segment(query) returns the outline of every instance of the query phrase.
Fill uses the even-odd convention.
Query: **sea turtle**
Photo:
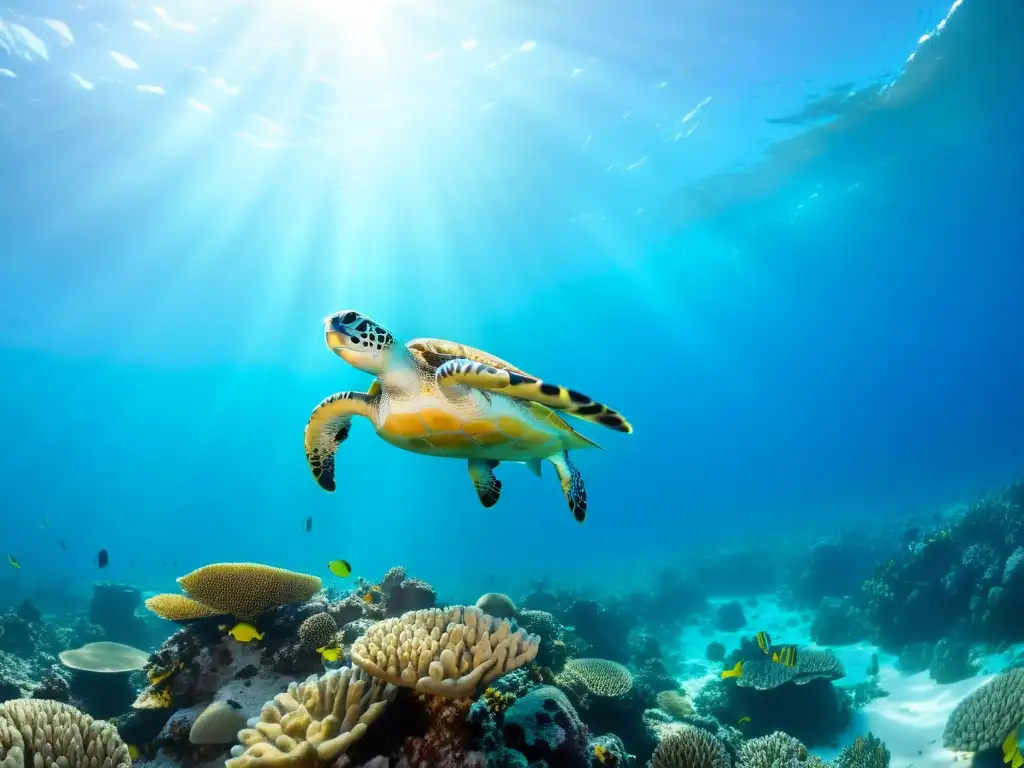
[[[313,410],[305,429],[305,449],[308,462],[319,487],[332,492],[336,487],[336,450],[349,434],[353,415],[369,418],[379,436],[393,445],[415,453],[468,460],[469,473],[481,503],[487,508],[497,503],[502,488],[493,471],[500,461],[524,463],[540,477],[542,459],[553,464],[574,517],[581,522],[586,518],[587,498],[581,475],[568,456],[569,450],[600,447],[572,428],[555,410],[562,411],[628,434],[633,428],[619,413],[574,390],[547,383],[484,351],[442,339],[416,339],[402,346],[389,331],[355,310],[345,310],[324,319],[327,347],[352,366],[377,377],[366,393],[351,391],[330,395]]]

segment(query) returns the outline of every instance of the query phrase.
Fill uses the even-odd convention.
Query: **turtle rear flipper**
[[[539,380],[534,377],[463,358],[448,360],[437,369],[436,380],[441,388],[460,385],[480,390],[492,391],[523,400],[539,403],[554,410],[559,410],[624,433],[630,433],[634,430],[621,414],[577,391]]]
[[[495,460],[485,459],[469,459],[468,465],[469,472],[479,499],[483,506],[488,508],[494,506],[499,499],[502,485],[493,473],[493,469],[498,466],[499,462]]]
[[[370,417],[372,404],[369,394],[349,391],[332,394],[315,407],[305,427],[305,449],[307,460],[314,477],[322,489],[332,492],[336,489],[335,474],[335,455],[339,446],[348,436],[353,416]]]
[[[570,510],[577,521],[582,523],[586,520],[587,504],[587,496],[582,476],[576,466],[570,460],[566,451],[548,458],[556,470],[568,503]]]

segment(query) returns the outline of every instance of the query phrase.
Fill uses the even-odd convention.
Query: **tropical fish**
[[[313,520],[311,516],[306,518],[305,525],[305,532],[311,532],[313,524]]]
[[[595,745],[593,752],[595,757],[599,763],[606,765],[615,765],[617,762],[617,756],[605,747],[602,745]]]
[[[798,652],[797,647],[792,645],[782,647],[773,651],[771,656],[772,661],[788,667],[796,667]]]
[[[751,722],[751,718],[748,716],[742,716],[738,721],[738,725],[743,725],[747,723]]]
[[[98,568],[103,569],[108,565],[109,561],[109,557],[108,553],[106,549],[101,549],[98,554],[97,559]]]
[[[381,587],[373,584],[362,596],[363,601],[369,604],[373,604],[374,602],[378,601],[382,593]]]
[[[258,629],[251,624],[244,622],[240,622],[227,631],[237,642],[247,643],[256,640],[262,640],[264,636]]]
[[[12,555],[8,553],[8,561],[14,568],[19,569],[21,568],[20,564],[16,558]]]
[[[140,753],[137,747],[133,744],[127,745],[129,755],[132,761],[136,761],[139,759]]]
[[[563,647],[565,646],[565,642],[561,639],[557,639],[553,641],[553,645],[557,647]]]
[[[317,649],[317,652],[321,654],[323,661],[328,662],[337,662],[340,657],[340,649],[332,646],[325,646]]]
[[[58,540],[59,547],[64,551],[68,550],[65,542],[62,538]]]
[[[755,635],[755,637],[757,644],[761,651],[767,655],[770,653],[771,643],[771,637],[767,632],[761,631]]]
[[[724,679],[734,677],[741,677],[743,670],[743,660],[737,662],[735,666],[730,670],[724,670],[721,674],[721,678]]]
[[[346,560],[333,560],[328,563],[328,568],[333,574],[342,578],[348,577],[351,573],[351,566]]]
[[[1020,768],[1024,763],[1024,758],[1018,744],[1018,730],[1014,729],[1003,742],[1001,746],[1004,764],[1009,764],[1012,768]]]

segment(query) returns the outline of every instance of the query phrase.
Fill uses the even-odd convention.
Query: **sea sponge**
[[[627,668],[617,662],[595,658],[569,659],[561,673],[554,678],[556,683],[579,693],[602,697],[619,697],[629,692],[633,685],[633,676]]]
[[[221,563],[204,566],[176,580],[189,595],[203,604],[246,621],[253,620],[265,612],[284,605],[306,601],[319,591],[322,585],[321,579],[317,577],[259,564],[245,563]]]
[[[947,749],[976,752],[1000,746],[1007,736],[1024,721],[1024,668],[1017,668],[1003,672],[961,700],[948,718],[943,735],[943,744]]]
[[[650,768],[731,768],[732,763],[728,751],[722,742],[704,730],[690,726],[679,726],[677,730],[670,731],[659,743],[651,759]]]
[[[172,621],[185,622],[223,614],[223,612],[183,595],[175,594],[159,594],[149,598],[145,602],[145,606],[159,617]]]
[[[688,697],[676,690],[668,690],[659,692],[656,696],[656,702],[658,707],[676,719],[686,719],[694,717],[695,711]]]
[[[890,768],[890,754],[882,741],[869,732],[866,737],[859,737],[851,744],[843,748],[832,763],[833,768]]]
[[[196,718],[189,732],[189,742],[196,745],[207,745],[230,744],[236,741],[238,732],[247,725],[247,720],[244,714],[237,708],[225,701],[214,701],[205,708]]]
[[[316,650],[333,644],[338,631],[337,621],[329,614],[325,612],[312,615],[303,621],[298,630],[299,639],[307,649]]]
[[[353,643],[351,650],[352,661],[373,676],[399,686],[414,688],[421,693],[452,698],[472,697],[478,685],[487,683],[532,661],[539,649],[539,638],[520,629],[514,631],[509,620],[498,620],[473,607],[456,606],[448,609],[428,609],[410,612],[375,624]]]
[[[361,738],[368,728],[380,715],[395,696],[397,688],[370,677],[362,670],[343,667],[319,677],[312,675],[301,683],[291,683],[287,691],[264,705],[258,720],[249,721],[253,725],[239,732],[238,738],[241,743],[231,750],[232,757],[225,762],[225,768],[310,768],[319,764],[333,762]]]
[[[781,731],[776,731],[769,735],[749,740],[741,745],[738,756],[738,761],[743,768],[787,768],[805,763],[808,758],[808,751],[805,745],[797,739]]]
[[[513,618],[517,615],[518,611],[517,607],[512,599],[503,593],[486,593],[479,598],[475,605],[479,609],[488,614],[496,618]]]
[[[131,762],[128,749],[113,726],[103,720],[96,720],[69,705],[52,701],[29,699],[21,699],[0,704],[0,767],[5,768],[106,768],[130,768]]]

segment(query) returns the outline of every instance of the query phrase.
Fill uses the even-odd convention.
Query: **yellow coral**
[[[394,697],[396,689],[382,681],[374,680],[360,670],[343,667],[319,677],[312,675],[304,682],[291,684],[286,693],[281,693],[265,705],[254,727],[244,729],[237,734],[241,745],[233,748],[224,768],[309,768],[334,761],[341,756],[361,737]]]
[[[203,604],[246,621],[254,620],[261,614],[278,607],[307,600],[321,589],[321,580],[317,577],[259,564],[245,563],[219,563],[202,567],[178,579],[178,583],[193,598]]]
[[[350,648],[352,661],[373,676],[399,686],[414,688],[419,692],[449,698],[473,697],[478,684],[491,682],[506,673],[531,662],[537,654],[540,640],[521,629],[513,630],[509,620],[498,620],[473,607],[456,606],[448,609],[429,609],[411,612],[373,624]]]
[[[579,693],[602,697],[619,697],[629,692],[633,685],[633,676],[625,666],[609,660],[592,658],[570,659],[556,679],[557,684]]]
[[[149,598],[145,602],[145,606],[151,611],[162,618],[173,621],[180,622],[190,621],[223,614],[223,612],[186,596],[177,594],[159,594]]]
[[[497,714],[502,712],[510,706],[517,698],[511,693],[503,693],[492,687],[488,687],[484,692],[483,697],[491,712]]]
[[[25,768],[25,766],[71,768],[130,768],[131,760],[128,749],[113,726],[103,720],[97,720],[66,704],[45,700],[26,699],[10,701],[0,705],[0,767],[5,768]]]

